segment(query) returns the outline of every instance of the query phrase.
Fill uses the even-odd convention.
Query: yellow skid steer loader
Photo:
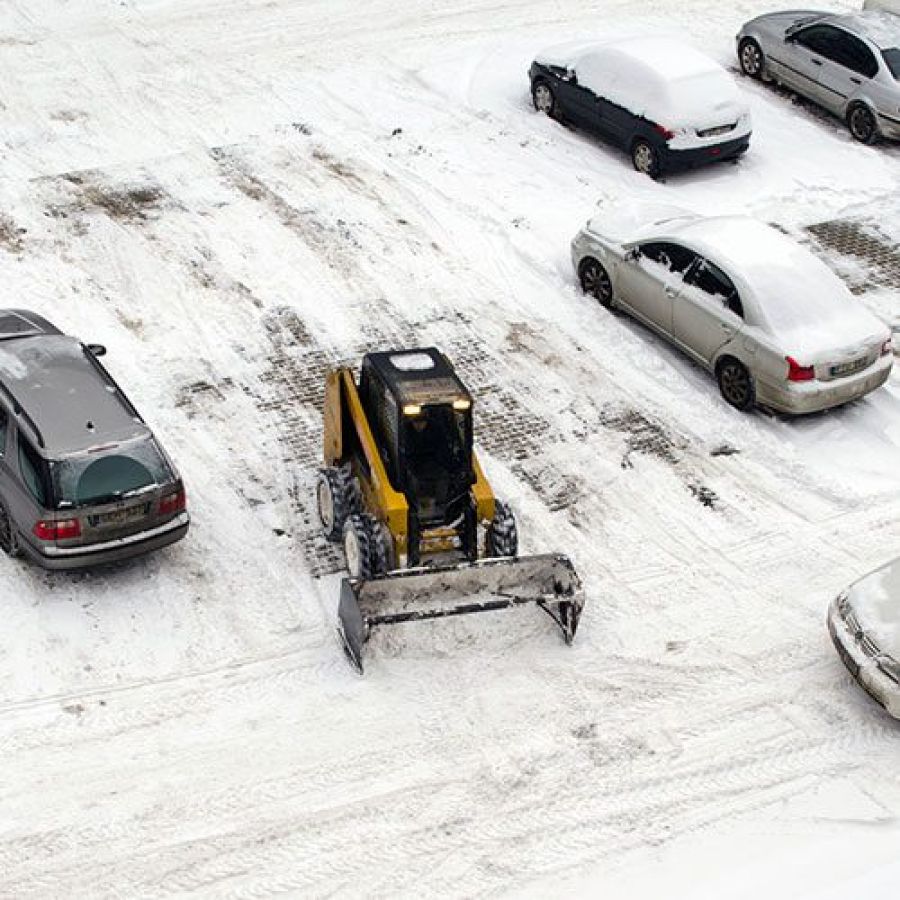
[[[318,514],[327,539],[342,542],[350,578],[343,579],[339,608],[340,630],[348,659],[361,672],[363,647],[374,626],[494,610],[530,603],[539,605],[557,622],[568,644],[575,636],[584,601],[581,583],[568,557],[553,554],[519,558],[516,522],[508,506],[495,498],[473,450],[473,400],[446,357],[434,348],[369,353],[363,358],[359,383],[348,366],[327,373],[324,412],[324,462],[316,486]]]

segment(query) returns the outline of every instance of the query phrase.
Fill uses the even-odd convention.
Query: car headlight
[[[879,668],[891,679],[898,684],[900,684],[900,664],[890,656],[880,656],[877,661]]]
[[[855,634],[859,631],[859,625],[849,601],[847,592],[842,592],[837,598],[836,603],[837,609],[840,617]]]

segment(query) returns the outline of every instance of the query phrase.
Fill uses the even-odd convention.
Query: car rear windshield
[[[882,51],[883,58],[891,73],[895,79],[900,80],[900,48],[890,48]]]
[[[83,453],[52,462],[50,466],[55,498],[59,507],[83,506],[115,501],[147,491],[171,481],[174,476],[153,438],[148,437],[102,449]]]

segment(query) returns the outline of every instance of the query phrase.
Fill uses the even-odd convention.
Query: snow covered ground
[[[33,308],[85,339],[109,345],[108,366],[160,435],[185,475],[195,528],[181,545],[113,572],[61,576],[0,559],[0,896],[461,896],[506,893],[525,896],[894,897],[900,854],[900,730],[851,681],[829,644],[823,615],[837,589],[900,551],[900,373],[879,393],[846,409],[798,421],[730,411],[708,377],[632,321],[605,313],[575,289],[568,242],[597,204],[655,200],[711,212],[750,212],[813,241],[805,227],[850,217],[876,224],[889,249],[899,233],[900,146],[859,147],[840,125],[768,88],[741,81],[756,127],[746,160],[653,183],[634,173],[626,156],[533,113],[524,72],[541,46],[592,33],[674,30],[733,68],[733,36],[742,21],[779,3],[695,1],[613,2],[311,0],[7,0],[0,10],[0,272],[6,305]],[[478,442],[491,480],[518,512],[525,551],[568,551],[588,586],[588,607],[572,649],[534,610],[402,628],[374,639],[363,680],[344,662],[334,630],[340,557],[318,537],[310,494],[320,449],[320,398],[324,367],[376,347],[435,343],[453,356],[479,401]],[[860,286],[859,301],[899,325],[898,286],[869,277],[866,261],[834,256],[833,266]]]

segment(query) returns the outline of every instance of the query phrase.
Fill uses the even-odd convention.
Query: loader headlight
[[[471,401],[467,399],[458,399],[454,400],[452,405],[454,410],[460,411],[464,411],[468,410],[471,406]]]
[[[407,404],[403,406],[403,411],[404,415],[409,416],[417,416],[421,414],[422,410],[421,405],[417,404]]]

